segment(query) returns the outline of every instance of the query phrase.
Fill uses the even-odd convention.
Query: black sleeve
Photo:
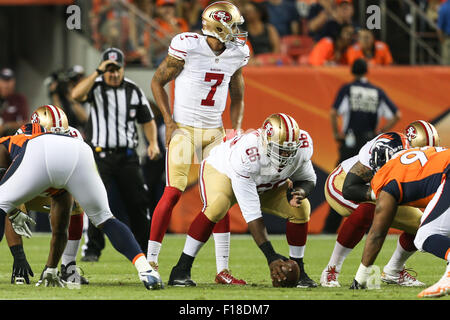
[[[146,123],[154,119],[154,115],[151,109],[150,104],[148,100],[144,94],[143,91],[137,88],[136,90],[140,100],[140,104],[137,110],[137,121],[139,124]]]

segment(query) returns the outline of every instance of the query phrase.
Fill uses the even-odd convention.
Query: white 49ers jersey
[[[244,218],[247,222],[261,217],[261,212],[259,195],[265,191],[273,189],[284,184],[289,177],[292,181],[311,181],[316,183],[316,175],[311,160],[313,152],[313,143],[311,137],[306,131],[300,130],[301,144],[295,157],[292,163],[281,170],[273,166],[265,151],[261,130],[260,129],[234,138],[212,149],[206,162],[211,165],[217,170],[230,178],[235,196],[241,209]]]
[[[369,163],[371,155],[371,149],[374,143],[378,137],[379,135],[367,142],[360,149],[358,154],[348,159],[344,160],[341,164],[341,166],[347,174],[350,170],[358,161],[363,165],[370,169],[370,165]]]
[[[202,128],[215,128],[222,127],[222,114],[225,108],[228,94],[228,88],[231,76],[240,68],[247,64],[249,57],[249,49],[247,45],[243,46],[228,45],[225,51],[218,56],[213,52],[206,41],[207,37],[196,33],[191,33],[187,32],[176,35],[172,40],[168,50],[169,55],[186,62],[182,71],[175,80],[174,121],[180,123],[190,126]]]
[[[82,136],[82,135],[79,130],[73,127],[69,126],[69,134],[70,136],[78,139],[84,141],[83,137]]]

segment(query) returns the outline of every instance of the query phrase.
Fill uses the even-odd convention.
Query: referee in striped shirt
[[[152,161],[160,156],[160,152],[157,140],[157,127],[148,101],[142,90],[133,82],[124,76],[124,56],[121,50],[114,48],[109,48],[102,53],[102,61],[96,71],[79,83],[72,91],[72,98],[80,102],[87,102],[90,106],[89,118],[87,132],[87,142],[92,146],[100,175],[104,183],[110,199],[113,186],[117,187],[127,211],[127,217],[112,208],[114,215],[119,218],[128,220],[131,229],[143,252],[147,252],[150,225],[148,192],[143,177],[136,151],[138,136],[136,122],[143,126],[143,130],[149,144],[147,151],[149,157]],[[105,244],[103,233],[89,223],[87,247],[83,261],[97,261]]]

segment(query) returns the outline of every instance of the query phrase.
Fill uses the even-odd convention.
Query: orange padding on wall
[[[329,112],[340,87],[353,79],[348,67],[279,67],[244,67],[245,91],[245,107],[243,129],[258,128],[266,117],[272,113],[283,112],[292,115],[302,128],[310,133],[314,142],[314,154],[312,159],[315,165],[328,174],[334,169],[338,156],[338,147],[333,138],[329,117]],[[418,119],[432,121],[449,109],[450,67],[398,67],[394,66],[369,69],[368,79],[375,85],[381,87],[402,112],[402,118],[392,130],[401,131],[411,122]],[[174,210],[169,231],[185,233],[196,214],[201,210],[202,206],[195,180],[198,171],[192,171],[192,187],[187,189]],[[328,211],[328,204],[324,202],[312,213],[309,228],[310,233],[321,233]],[[232,232],[246,232],[247,227],[236,205],[231,211],[231,224]],[[224,128],[231,128],[228,106],[224,113]],[[323,192],[322,189],[314,192]]]

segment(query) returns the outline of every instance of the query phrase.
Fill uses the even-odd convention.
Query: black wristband
[[[10,250],[12,254],[15,259],[25,259],[25,253],[23,249],[23,246],[19,244],[20,245],[15,245],[10,247]]]
[[[101,71],[101,70],[97,68],[96,71],[99,75],[101,75],[105,72],[103,71]]]
[[[279,259],[280,257],[275,251],[270,241],[267,241],[262,244],[259,247],[265,256],[269,264],[275,260]]]

